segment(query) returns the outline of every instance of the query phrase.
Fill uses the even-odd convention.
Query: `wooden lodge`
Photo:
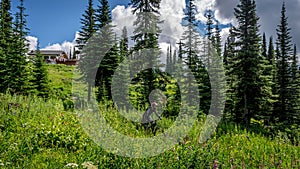
[[[70,59],[66,53],[64,51],[60,50],[40,50],[40,54],[44,57],[45,62],[48,64],[58,64],[73,65],[77,65],[78,63],[78,59]],[[27,54],[30,56],[36,56],[37,52],[38,51],[31,51]]]

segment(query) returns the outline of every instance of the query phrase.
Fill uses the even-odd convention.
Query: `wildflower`
[[[218,161],[219,160],[215,159],[213,165],[213,169],[218,169]]]
[[[64,167],[74,168],[78,168],[78,164],[74,163],[69,163]]]
[[[83,163],[82,164],[83,168],[92,169],[97,169],[98,167],[94,165],[93,166],[93,162],[85,162]]]

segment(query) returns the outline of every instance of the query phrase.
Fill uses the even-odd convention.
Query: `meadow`
[[[92,140],[83,128],[79,120],[80,114],[77,110],[72,109],[66,101],[71,99],[71,93],[73,68],[61,65],[48,65],[50,83],[53,96],[47,100],[33,96],[21,96],[5,94],[0,94],[0,168],[118,168],[212,168],[283,168],[285,169],[300,168],[300,155],[299,138],[296,137],[292,139],[285,133],[279,132],[274,135],[266,136],[264,132],[259,132],[259,130],[268,130],[262,126],[257,126],[247,130],[230,123],[221,122],[217,129],[207,141],[203,142],[199,142],[198,137],[206,117],[200,116],[187,136],[179,140],[177,145],[162,154],[153,157],[145,158],[130,158],[118,156],[111,153],[107,152]],[[99,105],[101,113],[105,114],[106,120],[116,129],[133,137],[151,137],[144,130],[136,130],[135,124],[121,118],[117,110],[108,105]],[[166,128],[172,124],[172,120],[164,117],[158,124],[161,129]]]

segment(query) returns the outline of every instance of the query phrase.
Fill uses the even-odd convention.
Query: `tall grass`
[[[52,99],[44,100],[35,96],[13,96],[0,94],[0,168],[69,168],[73,167],[78,168],[90,167],[105,168],[300,168],[300,149],[298,145],[292,145],[288,139],[283,134],[274,139],[267,138],[263,136],[242,130],[233,125],[221,125],[208,141],[201,143],[198,142],[198,137],[205,119],[199,119],[188,136],[178,141],[177,145],[162,154],[149,158],[142,158],[138,159],[121,157],[109,153],[93,142],[83,129],[78,119],[80,115],[78,113],[64,110],[62,103],[59,99]],[[137,130],[135,124],[121,117],[115,109],[102,105],[101,110],[105,112],[105,117],[112,127],[125,134],[137,137],[146,137],[147,133],[142,130]],[[170,119],[164,118],[158,125],[162,128],[166,129],[174,122]]]

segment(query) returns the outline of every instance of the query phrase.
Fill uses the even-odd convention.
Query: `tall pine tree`
[[[98,50],[101,57],[101,62],[99,66],[96,78],[96,86],[98,90],[97,97],[98,100],[111,100],[112,96],[111,95],[111,83],[112,77],[120,61],[119,50],[117,45],[117,41],[115,35],[113,31],[113,27],[111,24],[112,19],[111,18],[111,14],[109,8],[110,8],[107,0],[99,0],[100,5],[98,7],[96,11],[96,19],[97,29],[99,32],[99,42]]]
[[[297,99],[298,92],[294,88],[293,84],[292,67],[291,63],[293,59],[293,50],[291,40],[290,30],[291,30],[288,26],[288,19],[286,13],[285,3],[283,2],[281,13],[281,20],[278,26],[277,31],[277,46],[278,46],[276,54],[277,60],[277,81],[278,87],[277,91],[278,97],[278,101],[275,107],[276,115],[279,119],[278,118],[279,122],[288,125],[295,123],[295,118],[299,112],[295,106],[295,104],[298,100]]]
[[[10,45],[13,46],[13,52],[12,50],[13,55],[12,59],[8,59],[12,62],[11,65],[13,65],[11,75],[10,87],[14,92],[21,93],[27,93],[30,91],[29,78],[30,74],[26,60],[26,55],[28,51],[28,44],[26,38],[29,29],[26,26],[26,16],[25,12],[24,1],[20,0],[20,3],[18,7],[17,7],[19,11],[15,14],[15,20],[13,30],[14,30],[13,39],[13,43]]]
[[[10,86],[12,67],[13,66],[11,62],[13,58],[13,52],[12,54],[13,49],[11,45],[13,42],[13,36],[12,31],[13,33],[12,26],[12,22],[13,18],[11,14],[11,1],[9,0],[2,0],[0,4],[0,56],[0,68],[1,66],[0,73],[0,90],[1,92],[5,92]]]
[[[90,101],[93,84],[95,80],[96,73],[99,66],[95,64],[97,59],[97,54],[95,53],[97,48],[97,43],[99,43],[98,39],[95,38],[96,26],[95,15],[95,11],[93,7],[93,0],[88,0],[88,4],[87,8],[82,16],[81,21],[81,25],[82,23],[81,29],[79,32],[79,38],[77,39],[76,40],[78,51],[80,54],[80,63],[78,67],[82,74],[81,80],[82,79],[84,79],[88,86],[87,101]]]
[[[270,81],[270,77],[265,75],[264,70],[266,66],[266,59],[261,54],[261,48],[260,41],[259,28],[258,21],[259,19],[256,14],[256,5],[254,0],[240,0],[240,2],[234,10],[234,13],[237,19],[238,27],[234,31],[237,39],[235,43],[237,48],[237,54],[235,57],[235,61],[232,66],[232,71],[236,77],[236,83],[234,87],[236,91],[235,117],[235,121],[246,126],[250,125],[250,119],[255,117],[266,111],[270,111],[270,107],[268,106],[271,102],[270,98],[272,95],[271,90],[271,86],[269,86],[268,81]]]
[[[136,105],[137,107],[144,108],[147,106],[148,99],[151,92],[160,85],[155,81],[158,75],[156,72],[161,65],[159,59],[161,54],[158,42],[158,38],[161,31],[159,27],[160,19],[160,15],[159,11],[160,5],[160,0],[133,0],[131,1],[133,8],[133,14],[135,14],[137,18],[134,22],[135,29],[133,33],[132,39],[135,43],[132,49],[131,53],[132,55],[130,63],[133,68],[135,73],[142,71],[135,77],[134,81],[142,85],[140,92],[140,98],[137,98],[140,105]]]
[[[34,87],[36,90],[37,95],[44,98],[48,98],[50,93],[51,93],[50,90],[48,77],[48,73],[46,67],[43,55],[41,55],[39,48],[39,44],[38,46],[37,53],[35,58],[34,59],[33,78],[31,83]]]

